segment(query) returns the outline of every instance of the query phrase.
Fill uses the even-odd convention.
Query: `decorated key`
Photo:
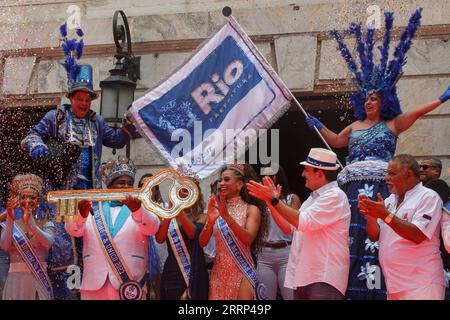
[[[191,180],[183,177],[176,171],[172,169],[163,169],[152,176],[145,179],[141,188],[137,189],[130,188],[124,189],[79,190],[61,190],[48,192],[46,200],[50,203],[57,203],[56,218],[56,222],[61,222],[64,215],[64,221],[68,222],[70,215],[76,217],[78,201],[82,200],[99,201],[104,201],[125,200],[126,196],[131,196],[140,199],[145,208],[162,218],[170,219],[178,215],[181,211],[194,205],[199,196],[199,190],[196,184]],[[169,181],[169,208],[164,208],[156,202],[152,201],[152,189],[165,181]]]

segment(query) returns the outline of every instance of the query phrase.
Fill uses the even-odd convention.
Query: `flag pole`
[[[315,131],[321,139],[322,141],[329,150],[332,151],[331,147],[329,145],[315,125],[314,127],[313,127]],[[297,106],[303,113],[306,119],[307,115],[308,116],[305,110],[304,109],[292,93],[291,91],[291,95],[293,99],[293,100]],[[344,167],[338,158],[336,158],[337,162],[341,167],[343,169]]]
[[[307,113],[292,93],[290,90],[289,92],[293,100],[303,113],[306,119]],[[317,134],[321,139],[322,141],[329,150],[332,151],[331,147],[329,145],[324,138],[317,128],[318,127],[314,126],[314,129]],[[226,6],[222,9],[222,13],[225,17],[229,17],[232,15],[232,11],[231,7],[227,6]],[[337,162],[343,170],[344,167],[338,158],[337,157]]]

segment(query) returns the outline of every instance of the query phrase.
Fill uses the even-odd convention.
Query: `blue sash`
[[[190,300],[190,295],[189,291],[190,287],[190,276],[191,268],[190,255],[187,249],[176,220],[172,219],[169,225],[168,234],[168,238],[173,252],[178,264],[180,270],[183,276],[186,286],[186,290],[180,298],[180,300]]]
[[[242,248],[224,219],[220,216],[217,220],[217,223],[220,234],[226,246],[234,260],[242,272],[247,278],[253,286],[255,293],[255,298],[258,300],[265,300],[267,296],[266,295],[266,289],[264,285],[258,281],[256,271],[252,263],[251,257],[248,256]]]
[[[44,267],[41,263],[36,253],[26,237],[20,227],[14,223],[13,231],[13,235],[14,243],[19,252],[29,268],[31,270],[39,284],[43,287],[45,291],[45,295],[47,300],[53,300],[53,295],[52,286],[50,280]],[[0,225],[6,230],[6,223],[1,223]]]
[[[96,203],[93,203],[94,216],[90,215],[94,221],[96,234],[107,260],[121,284],[119,292],[121,300],[141,300],[143,294],[142,289],[145,282],[145,272],[140,278],[139,283],[133,279],[118,249],[117,249],[109,231],[106,226],[105,217],[101,205],[100,206]]]

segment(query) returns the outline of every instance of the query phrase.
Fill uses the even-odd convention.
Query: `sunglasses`
[[[419,168],[425,170],[427,170],[428,168],[432,168],[435,166],[427,165],[419,165]]]

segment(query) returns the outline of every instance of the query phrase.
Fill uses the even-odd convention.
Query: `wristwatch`
[[[277,198],[272,198],[270,202],[271,202],[271,205],[275,207],[279,202],[279,199]]]
[[[387,224],[389,224],[392,220],[395,215],[393,213],[389,213],[384,219],[384,222]]]

